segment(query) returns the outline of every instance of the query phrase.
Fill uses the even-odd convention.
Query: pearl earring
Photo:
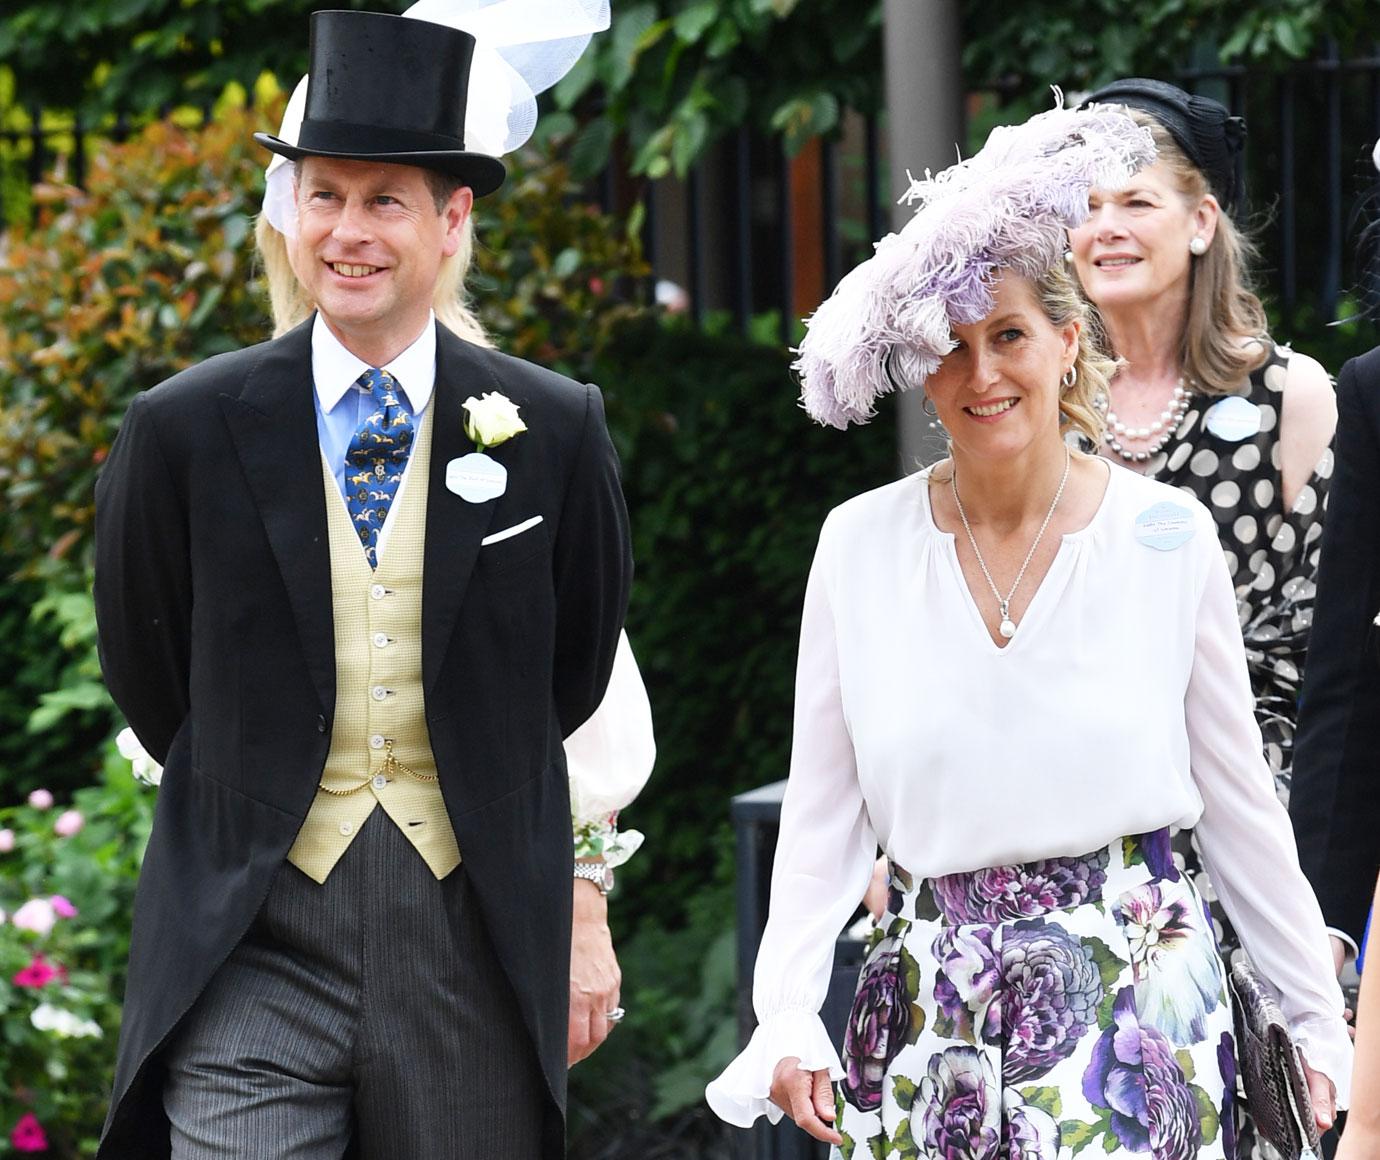
[[[1067,266],[1072,266],[1074,262],[1074,256],[1071,249],[1066,249],[1063,254],[1063,260]]]
[[[1188,247],[1191,254],[1200,257],[1205,254],[1208,248],[1208,244],[1201,236],[1196,236],[1191,239]]]

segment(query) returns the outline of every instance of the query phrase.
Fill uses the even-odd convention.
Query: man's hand
[[[780,1060],[774,1070],[769,1099],[785,1111],[800,1128],[815,1139],[835,1145],[842,1144],[842,1137],[833,1125],[836,1114],[832,1088],[827,1070],[805,1071],[800,1068],[800,1060],[796,1057],[788,1057]]]
[[[606,1016],[619,1006],[621,975],[607,921],[607,901],[593,882],[577,878],[573,883],[574,901],[572,937],[568,1042],[568,1065],[572,1066],[593,1053],[608,1035],[613,1026]]]

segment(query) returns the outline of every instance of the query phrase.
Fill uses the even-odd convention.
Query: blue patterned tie
[[[347,506],[371,567],[377,567],[376,545],[392,502],[396,495],[409,455],[414,432],[412,417],[401,402],[398,383],[387,371],[371,368],[357,379],[358,386],[370,394],[372,407],[353,436],[345,458]]]

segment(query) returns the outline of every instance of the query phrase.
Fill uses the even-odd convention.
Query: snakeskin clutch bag
[[[1237,954],[1231,966],[1230,983],[1237,1040],[1238,1064],[1249,1110],[1259,1136],[1272,1145],[1285,1160],[1318,1160],[1320,1145],[1300,1056],[1277,1002],[1244,954]]]

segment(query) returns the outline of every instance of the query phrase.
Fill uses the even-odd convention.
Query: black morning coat
[[[311,805],[331,741],[336,676],[326,507],[314,406],[309,322],[274,341],[210,359],[134,399],[97,487],[95,596],[102,663],[109,690],[141,741],[165,769],[136,898],[128,983],[113,1099],[98,1157],[145,1160],[170,1154],[157,1053],[251,924]],[[422,660],[427,724],[447,810],[497,953],[512,983],[549,1087],[542,1158],[564,1156],[572,849],[563,740],[591,715],[603,697],[626,607],[632,566],[625,507],[599,392],[516,359],[474,346],[439,326],[423,575]],[[463,431],[463,399],[499,391],[517,404],[528,430],[489,452],[508,469],[507,491],[495,500],[472,504],[445,488],[446,463],[475,449]],[[481,548],[481,538],[538,515],[535,529]]]
[[[1317,895],[1327,923],[1360,942],[1380,866],[1380,628],[1373,623],[1380,610],[1380,352],[1379,348],[1344,365],[1338,381],[1338,419],[1335,466],[1321,547],[1320,573],[1295,742],[1290,808],[1302,866]],[[1373,934],[1370,959],[1375,960],[1375,938]]]

